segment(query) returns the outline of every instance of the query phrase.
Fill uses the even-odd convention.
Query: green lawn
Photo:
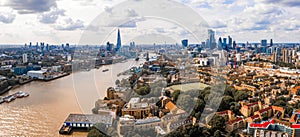
[[[184,92],[187,91],[195,89],[199,89],[201,90],[207,87],[208,87],[208,85],[201,83],[190,83],[188,84],[183,84],[171,86],[172,89],[175,90],[180,90]]]

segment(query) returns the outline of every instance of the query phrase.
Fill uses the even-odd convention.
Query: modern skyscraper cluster
[[[122,45],[121,40],[121,34],[119,29],[118,28],[117,37],[117,42],[116,47],[113,43],[107,42],[106,46],[106,50],[109,52],[114,53],[118,52],[121,48]]]
[[[232,41],[234,40],[230,37],[232,36],[228,36],[228,44],[227,42],[227,38],[223,38],[222,40],[222,37],[219,38],[218,43],[218,48],[219,50],[223,49],[224,50],[235,49],[236,45],[235,41]]]

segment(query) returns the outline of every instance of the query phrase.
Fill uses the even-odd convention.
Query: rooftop
[[[66,122],[71,123],[90,123],[94,124],[97,123],[112,124],[113,120],[112,116],[110,115],[104,115],[88,114],[70,114],[66,120],[65,119],[65,124]]]

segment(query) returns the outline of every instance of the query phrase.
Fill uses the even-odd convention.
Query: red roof
[[[232,111],[228,110],[224,110],[226,111],[216,112],[217,115],[220,115],[229,114],[227,115],[232,114]]]
[[[250,127],[261,128],[266,128],[271,124],[275,124],[275,121],[272,119],[271,121],[259,123],[260,124],[252,123],[251,122]]]
[[[233,120],[232,120],[227,123],[230,125],[231,125],[235,123],[239,122],[243,120],[243,118],[238,118]]]
[[[260,118],[259,117],[259,115],[255,115],[253,116],[249,117],[252,119]]]
[[[270,107],[268,107],[264,109],[259,110],[258,112],[261,113],[265,112],[271,109],[272,109],[271,105]]]

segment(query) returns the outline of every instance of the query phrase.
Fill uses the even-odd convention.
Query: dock
[[[72,131],[75,130],[88,131],[88,129],[98,123],[102,123],[106,125],[106,127],[112,126],[113,122],[113,117],[110,115],[106,115],[88,114],[70,114],[65,121],[62,126],[59,132],[61,134],[72,134]]]

